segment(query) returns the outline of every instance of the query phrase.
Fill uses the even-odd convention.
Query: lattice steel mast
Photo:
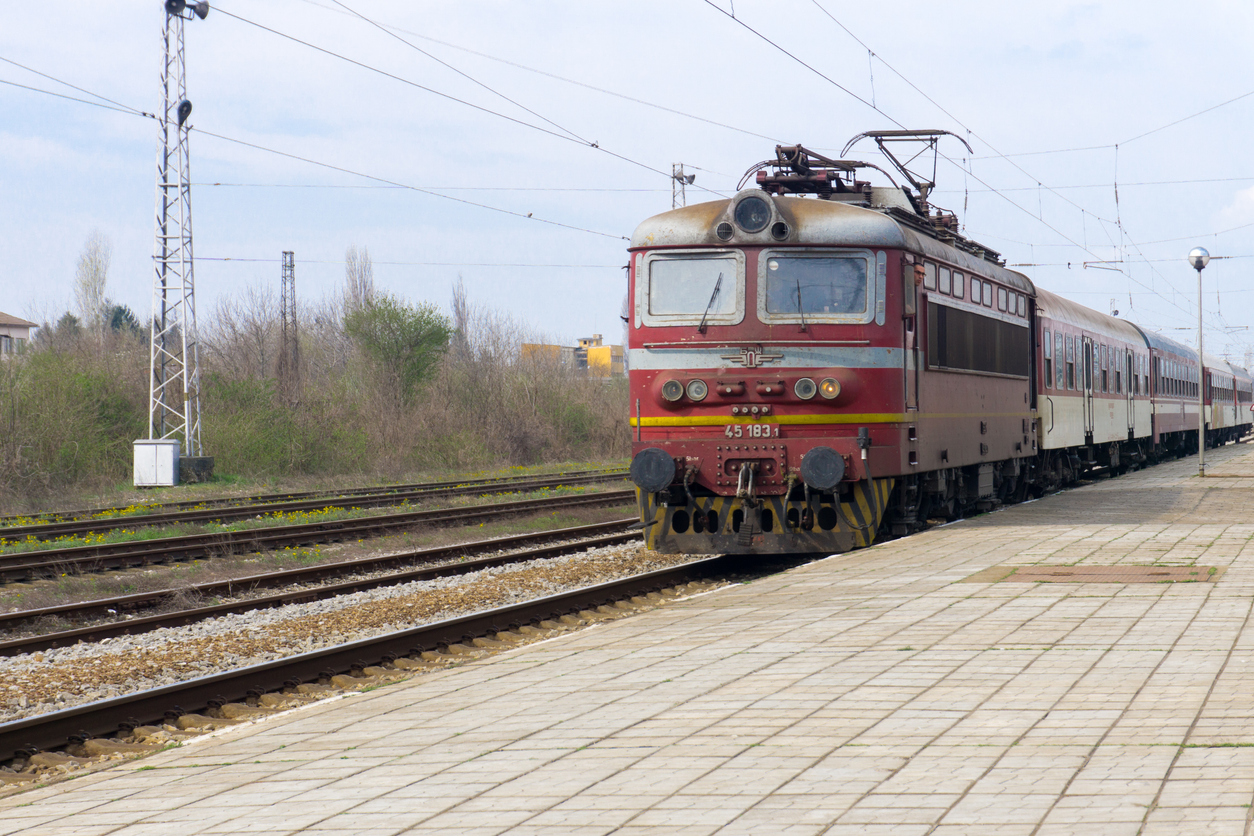
[[[280,388],[284,397],[289,403],[294,404],[299,400],[300,388],[300,364],[294,268],[294,251],[284,251],[282,255],[281,293],[281,343],[279,359],[279,378]]]
[[[692,184],[695,180],[695,174],[687,174],[684,170],[683,162],[672,164],[672,209],[686,206],[686,186]]]
[[[193,264],[188,134],[192,106],[186,95],[184,43],[184,21],[207,16],[208,2],[188,4],[183,0],[165,0],[164,53],[161,75],[162,103],[159,113],[159,144],[157,161],[154,272],[150,359],[149,438],[179,438],[184,456],[202,456],[198,350]]]

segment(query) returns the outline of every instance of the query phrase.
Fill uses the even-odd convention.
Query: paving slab
[[[666,605],[658,609],[190,741],[180,748],[0,799],[0,834],[401,834],[876,834],[1048,836],[1052,834],[1250,834],[1254,793],[1254,446],[1234,445],[1208,452],[1211,477],[1196,476],[1196,459],[1181,460]],[[1188,567],[1198,574],[1154,575],[1145,567]],[[1032,567],[1034,582],[1013,579],[1018,569]]]

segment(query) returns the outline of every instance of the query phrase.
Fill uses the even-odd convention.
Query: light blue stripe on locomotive
[[[899,348],[878,347],[775,346],[768,342],[763,346],[760,370],[765,373],[772,369],[787,368],[824,368],[903,369],[905,351]],[[688,348],[658,348],[630,349],[629,354],[629,367],[634,371],[659,370],[708,370],[743,367],[742,354],[738,347],[702,347]]]

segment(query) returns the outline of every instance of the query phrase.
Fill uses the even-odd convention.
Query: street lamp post
[[[1204,455],[1205,445],[1204,395],[1206,379],[1203,348],[1202,293],[1202,272],[1209,262],[1210,258],[1208,251],[1200,247],[1196,247],[1189,252],[1188,257],[1189,264],[1197,271],[1199,300],[1198,309],[1198,344],[1199,366],[1198,401],[1199,439],[1198,443],[1199,455],[1199,476],[1205,477]]]

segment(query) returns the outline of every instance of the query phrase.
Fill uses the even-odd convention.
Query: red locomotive
[[[870,544],[880,532],[899,536],[924,527],[929,518],[954,518],[1054,488],[1096,468],[1123,469],[1196,448],[1198,383],[1211,373],[1208,437],[1219,444],[1250,431],[1251,377],[1221,360],[1200,371],[1194,350],[1036,288],[1027,277],[1005,268],[998,254],[958,234],[955,216],[932,210],[926,199],[933,184],[898,166],[916,190],[873,186],[857,177],[869,164],[825,158],[798,146],[776,148],[776,159],[756,166],[757,185],[732,197],[674,210],[643,221],[631,239],[629,355],[635,481],[647,546],[663,552],[838,552]],[[907,139],[935,143],[942,131],[864,133],[880,144]]]

